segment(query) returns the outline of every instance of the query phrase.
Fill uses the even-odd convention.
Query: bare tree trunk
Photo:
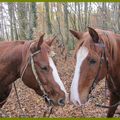
[[[85,31],[88,25],[87,20],[88,22],[87,18],[88,20],[87,12],[88,14],[88,3],[86,1],[84,4],[84,10],[85,14],[84,12],[85,17],[85,21],[84,26],[85,24],[84,29]]]
[[[27,29],[27,18],[26,14],[25,3],[17,3],[17,12],[19,27],[19,35],[20,39],[27,39],[26,33]]]
[[[70,49],[72,49],[74,45],[73,41],[70,39],[69,38],[69,20],[68,16],[69,18],[68,13],[68,3],[64,3],[63,6],[64,4],[64,29],[65,41],[65,45],[67,49],[67,54],[69,54]]]
[[[57,3],[57,8],[56,17],[58,28],[58,33],[61,35],[58,37],[62,38],[60,39],[60,43],[64,44],[64,40],[62,39],[64,39],[61,31],[61,25],[60,20],[61,16],[60,18],[61,14],[61,4],[59,3]]]
[[[29,30],[28,39],[31,40],[33,39],[33,34],[35,27],[36,29],[36,23],[37,25],[36,20],[37,19],[36,12],[36,3],[34,2],[32,3],[30,3],[29,14]]]
[[[10,36],[11,34],[11,40],[14,40],[13,29],[13,3],[8,3],[8,11],[10,19],[10,34],[11,32]]]
[[[14,30],[15,40],[18,40],[18,36],[16,24],[17,21],[16,20],[15,14],[16,10],[15,7],[16,9],[16,4],[14,2],[13,7],[13,20]]]
[[[106,4],[104,1],[102,4],[103,16],[103,29],[107,29],[107,21],[106,23],[107,19],[107,15],[106,17],[107,13],[107,9]]]
[[[45,9],[46,13],[45,11],[46,20],[47,32],[48,34],[52,34],[52,28],[50,19],[49,10],[49,3],[47,2],[44,3],[45,7]]]
[[[68,31],[69,27],[68,22],[68,12],[67,8],[68,10],[67,6],[68,7],[67,3],[64,3],[64,23],[65,37],[65,43],[67,46],[69,39],[69,35]]]
[[[90,23],[90,18],[92,10],[92,6],[90,2],[89,4],[89,6],[88,10],[89,8],[88,13],[88,19],[87,23],[90,27],[91,26]]]
[[[0,4],[0,21],[1,19],[0,24],[0,40],[4,40],[4,26],[3,23],[4,25],[3,20],[4,22],[3,15],[3,6],[1,2]]]
[[[5,23],[5,19],[3,22],[4,22],[4,25],[6,37],[5,39],[9,40],[9,34]]]
[[[73,24],[74,24],[73,28],[76,30],[77,29],[76,24],[76,16],[77,12],[75,11],[77,11],[76,4],[78,3],[74,3],[75,12],[73,16]]]
[[[120,34],[120,3],[118,3],[118,20],[117,18],[118,22],[118,31]]]
[[[80,32],[81,30],[82,32],[83,28],[81,17],[81,5],[80,4],[82,3],[77,3],[78,5],[78,28]]]

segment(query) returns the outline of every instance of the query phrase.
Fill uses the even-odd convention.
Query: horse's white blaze
[[[67,97],[67,93],[65,88],[60,78],[56,67],[51,57],[49,57],[49,63],[51,67],[53,70],[52,72],[53,74],[54,79],[59,86],[60,86],[61,90],[65,92],[66,97]]]
[[[81,105],[79,94],[78,89],[78,85],[80,74],[80,69],[83,62],[86,57],[87,57],[88,53],[88,49],[85,47],[80,47],[80,48],[77,53],[77,58],[75,70],[74,76],[72,82],[70,92],[71,90],[70,99],[76,106],[77,104]]]

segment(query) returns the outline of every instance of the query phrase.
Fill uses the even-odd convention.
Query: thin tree
[[[45,15],[46,19],[45,17],[46,22],[47,32],[49,34],[53,33],[52,32],[52,28],[50,19],[49,10],[49,3],[47,2],[44,3],[45,9]]]
[[[85,31],[88,25],[87,21],[88,23],[88,3],[86,1],[84,4],[84,14],[85,18],[84,22],[85,20],[84,25],[84,29]]]
[[[107,29],[107,7],[105,2],[102,3],[103,16],[103,29]]]
[[[16,3],[14,3],[13,6],[13,20],[14,32],[15,40],[18,40],[18,35],[16,21],[17,23],[16,18],[16,14],[15,16],[16,12]]]
[[[8,3],[8,11],[10,19],[10,30],[11,40],[14,40],[13,27],[13,10],[14,12],[13,7],[13,3],[9,2]]]
[[[28,18],[27,20],[26,8],[25,10],[26,6],[25,7],[26,3],[17,3],[17,13],[19,28],[19,35],[20,39],[27,39],[26,30],[27,32],[27,26]]]
[[[33,36],[34,28],[36,28],[36,23],[37,25],[36,20],[37,20],[36,11],[36,4],[37,3],[33,2],[31,4],[30,2],[29,15],[29,29],[28,27],[29,30],[28,39],[31,40],[33,39]]]
[[[64,29],[65,43],[66,47],[68,51],[66,52],[69,52],[69,42],[68,44],[69,40],[69,29],[68,16],[68,3],[64,3],[63,5],[64,9]]]

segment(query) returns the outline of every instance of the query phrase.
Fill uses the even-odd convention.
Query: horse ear
[[[80,39],[83,33],[81,32],[80,32],[73,30],[68,30],[78,39]]]
[[[88,26],[89,33],[93,40],[93,42],[98,43],[99,43],[99,35],[98,34],[93,28],[89,27]]]
[[[38,42],[37,47],[37,49],[39,49],[43,42],[44,41],[43,38],[45,34],[45,33],[41,35]]]
[[[46,44],[49,46],[51,46],[56,37],[55,35],[54,37],[46,41]]]

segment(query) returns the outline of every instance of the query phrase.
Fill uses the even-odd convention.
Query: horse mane
[[[114,63],[117,59],[117,42],[115,38],[115,34],[111,31],[109,31],[101,30],[102,33],[99,35],[101,38],[101,39],[105,45],[106,48],[105,48],[107,52],[107,54],[110,54],[107,56],[110,56],[113,62],[114,60]]]

